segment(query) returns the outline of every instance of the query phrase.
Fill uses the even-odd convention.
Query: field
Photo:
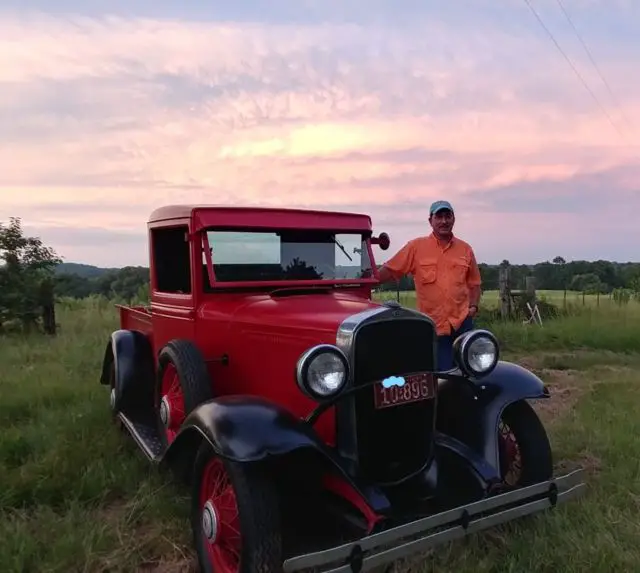
[[[0,450],[0,562],[5,572],[175,572],[192,570],[187,495],[146,463],[133,445],[110,422],[107,391],[97,383],[106,336],[117,326],[117,315],[111,306],[94,302],[59,308],[60,333],[54,340],[37,336],[0,339],[0,418],[2,422]],[[640,410],[640,303],[619,307],[603,297],[598,306],[594,300],[577,298],[572,315],[540,326],[516,324],[492,325],[505,349],[505,357],[528,365],[550,385],[553,397],[551,404],[537,406],[549,428],[559,469],[582,463],[588,470],[589,490],[585,498],[561,509],[443,547],[419,563],[400,565],[396,571],[427,572],[570,572],[640,571]],[[409,294],[403,294],[403,302],[410,304]]]

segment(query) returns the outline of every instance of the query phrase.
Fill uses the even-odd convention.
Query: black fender
[[[146,413],[152,409],[153,405],[154,371],[154,359],[152,346],[147,336],[138,331],[121,329],[112,333],[106,346],[103,361],[100,383],[104,385],[110,385],[111,369],[113,364],[115,379],[115,409],[121,411],[135,420],[139,419],[141,413]]]
[[[548,389],[540,378],[526,368],[511,362],[499,361],[494,370],[486,376],[478,378],[466,378],[461,375],[448,376],[439,386],[439,400],[438,415],[440,431],[466,443],[476,450],[490,464],[495,468],[499,468],[498,432],[500,418],[503,411],[509,404],[522,400],[550,398]]]
[[[377,489],[356,481],[350,476],[345,463],[336,452],[322,441],[309,423],[292,415],[288,410],[272,402],[258,397],[246,396],[222,396],[198,405],[187,417],[182,428],[163,456],[161,463],[170,468],[183,479],[189,481],[192,463],[198,449],[205,439],[217,455],[236,462],[249,463],[278,459],[305,450],[316,454],[351,485],[369,504],[376,512],[384,509],[389,503],[386,497]]]

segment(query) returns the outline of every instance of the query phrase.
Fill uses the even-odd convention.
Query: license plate
[[[374,392],[375,409],[381,409],[431,399],[435,397],[434,378],[432,374],[424,373],[404,376],[405,382],[403,386],[394,385],[389,388],[385,388],[380,381],[373,386]]]

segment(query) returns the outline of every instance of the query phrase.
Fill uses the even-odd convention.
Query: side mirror
[[[377,245],[383,250],[387,250],[390,245],[390,240],[389,236],[386,232],[382,232],[378,237],[372,237],[371,242],[372,244]]]

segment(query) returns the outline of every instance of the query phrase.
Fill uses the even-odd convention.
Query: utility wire
[[[608,91],[616,107],[628,126],[632,122],[629,122],[611,88],[609,83],[605,78],[595,60],[590,49],[588,47],[582,36],[579,32],[563,3],[562,0],[556,0],[556,1],[584,49],[598,75]]]
[[[555,38],[529,0],[523,0],[527,5],[542,27],[553,42],[556,47],[565,59],[583,85],[590,94],[609,122],[622,138],[626,140],[625,136],[614,122],[609,114],[603,106],[600,101],[584,79],[571,60],[564,51]]]

